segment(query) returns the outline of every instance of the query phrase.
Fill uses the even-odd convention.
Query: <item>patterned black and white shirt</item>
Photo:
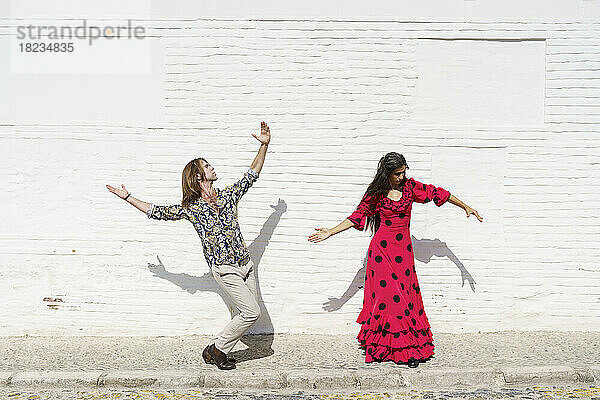
[[[240,180],[223,189],[216,189],[217,197],[218,212],[202,199],[195,200],[188,208],[183,208],[180,204],[161,206],[152,204],[146,215],[150,218],[161,220],[173,220],[186,219],[192,223],[202,242],[204,255],[210,267],[215,265],[245,263],[249,258],[249,253],[241,233],[238,221],[237,204],[241,198],[258,178],[259,174],[250,168]]]

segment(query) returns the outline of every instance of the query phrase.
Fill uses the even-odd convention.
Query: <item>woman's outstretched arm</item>
[[[261,144],[259,150],[252,163],[250,167],[251,169],[260,174],[264,163],[265,158],[269,143],[271,138],[270,129],[267,124],[263,121],[261,124],[261,131],[260,135],[252,134]]]
[[[474,209],[470,207],[464,203],[459,199],[453,195],[450,195],[448,202],[457,206],[465,210],[468,218],[471,214],[472,214],[476,216],[477,219],[481,222],[483,222],[483,218],[478,214],[477,210]]]
[[[341,223],[334,227],[330,229],[326,228],[315,228],[316,232],[309,236],[308,240],[311,242],[317,243],[322,241],[333,235],[346,230],[355,225],[348,219],[344,219]]]
[[[122,183],[121,188],[116,188],[106,184],[107,189],[112,193],[122,199],[128,198],[125,200],[141,211],[145,213],[150,209],[152,203],[148,203],[131,196],[123,184]]]
[[[309,241],[317,243],[324,240],[333,235],[353,227],[358,230],[363,231],[367,218],[373,215],[377,212],[379,199],[380,196],[365,194],[355,211],[347,218],[335,227],[330,229],[326,228],[315,228],[316,232],[309,236]]]

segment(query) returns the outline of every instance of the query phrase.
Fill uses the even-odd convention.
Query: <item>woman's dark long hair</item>
[[[366,195],[371,196],[385,195],[391,190],[391,186],[389,182],[389,176],[398,168],[405,166],[407,170],[409,168],[403,155],[395,152],[391,152],[384,155],[379,161],[377,171],[374,178],[367,188]],[[367,218],[366,227],[370,229],[372,235],[378,230],[381,222],[379,213],[375,213],[374,215]],[[407,179],[405,175],[401,183],[401,187],[405,184]]]

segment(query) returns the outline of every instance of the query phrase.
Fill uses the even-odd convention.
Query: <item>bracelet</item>
[[[131,193],[127,193],[129,194],[124,198],[125,201],[130,197]]]

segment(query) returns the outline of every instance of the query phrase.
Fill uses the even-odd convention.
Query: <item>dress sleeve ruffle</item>
[[[450,192],[443,188],[434,186],[434,185],[422,183],[413,179],[412,178],[410,183],[413,189],[413,200],[418,203],[427,203],[433,201],[435,205],[439,207],[445,203],[449,198],[451,194]]]
[[[358,230],[364,230],[365,225],[367,217],[374,215],[378,211],[379,203],[379,196],[372,196],[365,194],[363,198],[354,212],[347,218],[354,224],[354,228]]]

